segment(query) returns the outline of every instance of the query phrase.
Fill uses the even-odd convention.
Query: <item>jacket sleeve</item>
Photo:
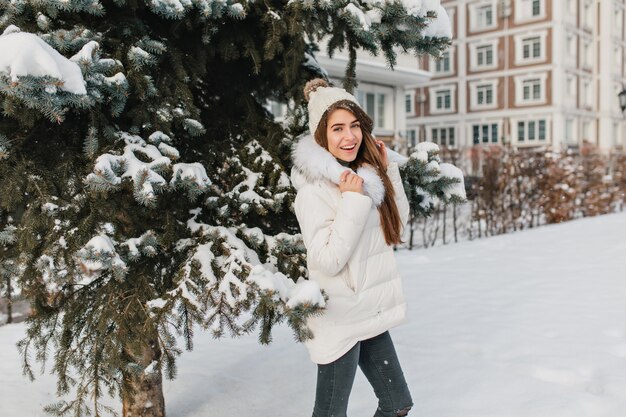
[[[313,187],[307,186],[298,191],[294,205],[296,214],[307,250],[307,257],[311,267],[317,269],[330,276],[337,275],[347,263],[359,240],[365,227],[372,203],[371,198],[356,192],[344,192],[336,210],[325,202],[322,197],[318,195]]]
[[[394,189],[395,195],[395,200],[399,213],[403,230],[406,226],[408,221],[409,215],[409,205],[408,200],[405,193],[404,188],[400,174],[398,164],[395,162],[390,162],[387,169],[387,173],[392,183]]]

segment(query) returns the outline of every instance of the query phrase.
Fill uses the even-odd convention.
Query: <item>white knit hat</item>
[[[304,93],[305,97],[308,101],[309,125],[310,133],[314,136],[323,115],[330,106],[339,101],[343,100],[347,100],[359,105],[355,97],[344,89],[336,87],[330,87],[325,80],[319,78],[308,81],[304,89]]]

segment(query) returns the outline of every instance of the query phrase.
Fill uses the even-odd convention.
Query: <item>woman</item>
[[[310,279],[315,280],[330,298],[323,315],[309,319],[307,323],[315,336],[306,343],[311,359],[319,366],[313,417],[345,417],[350,393],[358,364],[372,386],[379,401],[375,417],[405,416],[413,404],[388,331],[405,319],[406,306],[393,252],[392,245],[401,242],[401,232],[407,221],[409,208],[395,159],[403,158],[372,137],[372,121],[360,107],[354,96],[339,88],[329,86],[324,80],[316,79],[306,84],[305,92],[308,102],[310,136],[300,139],[293,152],[292,182],[298,190],[294,206],[307,250],[307,263]]]

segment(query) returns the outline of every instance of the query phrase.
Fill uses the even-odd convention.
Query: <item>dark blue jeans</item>
[[[316,396],[313,417],[346,417],[349,396],[352,388],[358,365],[373,388],[379,402],[374,417],[393,417],[406,415],[413,404],[409,391],[390,336],[388,331],[375,337],[361,341],[343,356],[335,361],[324,365],[318,365]]]

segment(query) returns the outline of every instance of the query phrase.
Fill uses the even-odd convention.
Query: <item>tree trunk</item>
[[[455,203],[453,203],[453,225],[454,239],[455,243],[458,243],[457,230],[457,204]]]
[[[160,360],[161,352],[156,340],[144,347],[140,357],[135,357],[137,363],[143,367],[151,369],[143,372],[135,373],[125,373],[124,378],[125,388],[122,400],[123,402],[123,417],[165,417],[165,406],[164,401],[161,370],[156,367],[151,366],[152,362]]]
[[[13,322],[12,317],[12,294],[11,277],[7,276],[6,288],[7,308],[7,324],[9,324]]]
[[[448,207],[449,206],[445,205],[443,207],[443,228],[442,233],[443,245],[446,245],[446,229],[447,215],[447,211]]]
[[[411,215],[409,223],[410,227],[409,246],[409,250],[412,250],[413,248],[414,228],[415,217]]]

